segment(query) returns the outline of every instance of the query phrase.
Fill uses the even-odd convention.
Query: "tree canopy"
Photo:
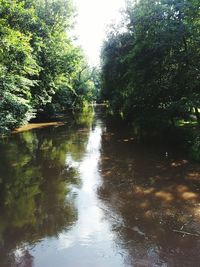
[[[92,70],[88,66],[81,49],[75,46],[71,37],[70,32],[73,26],[74,16],[74,8],[70,0],[28,0],[24,1],[18,0],[0,0],[0,110],[1,114],[0,123],[0,130],[5,132],[27,122],[32,118],[43,112],[51,113],[51,112],[77,108],[83,106],[85,102],[92,100],[94,84],[90,78]]]

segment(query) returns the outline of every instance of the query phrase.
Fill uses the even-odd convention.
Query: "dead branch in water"
[[[194,236],[199,237],[200,237],[200,234],[187,232],[185,231],[177,230],[173,230],[173,232],[181,233],[181,234]]]

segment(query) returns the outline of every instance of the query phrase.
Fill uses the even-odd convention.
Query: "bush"
[[[20,126],[21,125],[27,123],[30,119],[34,117],[34,111],[31,107],[27,100],[24,100],[24,99],[7,92],[6,92],[0,101],[0,111],[1,115],[0,120],[0,132],[5,133],[9,132],[10,130]]]

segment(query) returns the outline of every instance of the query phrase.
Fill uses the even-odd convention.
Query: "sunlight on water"
[[[80,162],[73,161],[68,155],[67,161],[72,166],[78,166],[80,178],[81,176],[82,185],[78,192],[76,202],[78,210],[78,220],[71,230],[69,232],[63,233],[59,236],[59,250],[64,250],[70,248],[73,255],[78,251],[81,255],[87,257],[89,251],[91,259],[107,266],[112,266],[112,260],[108,265],[104,262],[107,257],[110,257],[110,252],[113,251],[114,255],[113,255],[116,259],[122,257],[117,255],[113,250],[113,242],[114,236],[110,229],[108,222],[106,222],[103,212],[100,206],[99,200],[96,193],[97,188],[101,182],[101,178],[98,169],[98,164],[100,159],[101,139],[102,130],[100,124],[93,129],[91,129],[85,155]],[[74,258],[72,263],[82,266],[81,264],[86,264],[83,259],[79,262],[80,259]],[[117,266],[117,262],[114,261],[113,266]]]
[[[44,262],[49,267],[53,267],[56,265],[60,267],[69,266],[85,267],[94,266],[122,266],[123,258],[120,254],[117,253],[114,242],[115,236],[113,232],[111,231],[109,223],[106,219],[102,207],[103,205],[99,199],[97,193],[98,188],[102,182],[98,168],[101,152],[101,147],[102,129],[101,122],[96,121],[96,126],[90,129],[88,140],[83,156],[77,160],[72,154],[67,153],[65,162],[68,167],[77,169],[77,176],[79,177],[81,186],[71,188],[75,196],[75,206],[77,210],[78,218],[77,220],[71,228],[59,234],[57,239],[46,239],[31,251],[35,258],[35,265],[38,267],[43,267]],[[59,258],[59,260],[55,254],[55,250]],[[95,265],[92,264],[94,261]]]

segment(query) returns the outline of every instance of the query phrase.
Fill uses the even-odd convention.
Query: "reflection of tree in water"
[[[117,241],[121,248],[128,252],[127,264],[131,264],[131,266],[199,266],[200,258],[199,251],[200,247],[198,235],[186,235],[183,237],[181,233],[178,233],[173,230],[181,230],[192,234],[200,233],[200,213],[197,208],[199,204],[199,191],[200,171],[198,166],[190,163],[186,160],[182,160],[180,156],[166,157],[165,151],[160,148],[153,147],[152,149],[135,144],[125,133],[121,135],[107,131],[103,133],[102,142],[101,167],[100,167],[103,178],[103,183],[99,189],[99,196],[104,202],[106,207],[103,208],[106,216],[111,222],[113,231],[116,233]]]
[[[0,165],[0,258],[1,266],[32,266],[33,259],[26,249],[20,252],[20,255],[16,256],[16,248],[24,245],[22,244],[32,245],[46,237],[55,237],[63,230],[71,226],[77,219],[77,214],[74,205],[73,197],[70,193],[70,185],[77,185],[80,183],[78,173],[75,167],[66,163],[66,156],[70,155],[72,159],[80,161],[84,153],[88,138],[88,128],[83,131],[75,131],[72,129],[67,131],[65,127],[61,127],[22,133],[11,137],[7,140],[5,139],[0,141],[0,154],[1,156]]]
[[[94,116],[95,115],[93,107],[89,106],[87,106],[79,113],[76,112],[74,115],[74,118],[76,123],[76,125],[77,123],[80,128],[80,126],[87,127],[91,126],[93,122]]]

